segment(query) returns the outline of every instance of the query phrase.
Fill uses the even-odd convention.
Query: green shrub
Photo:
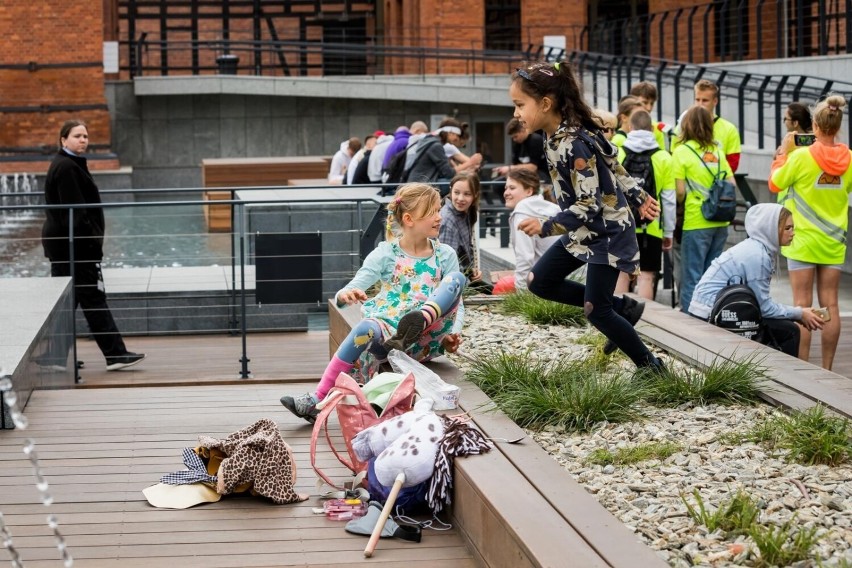
[[[765,388],[766,370],[755,357],[755,355],[742,360],[715,359],[706,369],[688,369],[679,373],[669,369],[662,373],[650,372],[638,373],[641,380],[646,383],[649,391],[648,398],[651,403],[663,406],[677,406],[686,402],[693,402],[700,405],[704,405],[710,402],[723,402],[747,404],[757,402],[761,388]]]
[[[592,451],[587,457],[585,462],[598,465],[629,465],[654,459],[663,460],[683,449],[681,445],[671,442],[653,442],[625,448],[618,448],[613,451],[608,449],[597,449]]]
[[[754,565],[759,567],[780,566],[788,566],[794,563],[807,559],[810,555],[811,550],[817,541],[817,526],[809,529],[795,527],[795,515],[792,519],[779,526],[770,525],[766,526],[756,524],[747,532],[760,552],[760,556]]]
[[[698,524],[706,526],[710,533],[720,529],[731,536],[742,534],[748,534],[756,524],[759,516],[759,510],[756,502],[741,489],[728,501],[720,504],[718,508],[712,511],[707,508],[699,492],[696,488],[693,492],[693,497],[696,503],[693,507],[681,493],[681,499],[686,507],[688,515]]]
[[[518,291],[511,294],[506,295],[501,305],[507,314],[521,315],[533,324],[554,325],[560,325],[577,327],[586,325],[586,318],[582,308],[567,305],[542,299],[527,291]]]
[[[776,446],[789,452],[786,457],[788,461],[811,465],[818,464],[837,465],[848,461],[852,452],[852,443],[850,443],[850,431],[848,419],[829,415],[823,405],[816,405],[805,411],[792,413],[789,417],[780,417],[776,419],[777,426],[781,433]]]
[[[609,374],[599,367],[585,363],[562,361],[549,364],[527,353],[516,355],[502,352],[495,355],[481,357],[474,360],[471,370],[465,376],[482,389],[502,411],[520,426],[535,429],[553,426],[585,432],[601,421],[622,422],[642,418],[640,402],[644,395],[644,387],[623,374]]]

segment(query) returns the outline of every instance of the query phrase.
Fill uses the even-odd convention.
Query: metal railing
[[[138,271],[117,270],[120,292],[107,291],[115,319],[123,334],[167,335],[185,333],[227,333],[241,336],[242,346],[239,375],[244,378],[250,377],[247,337],[250,331],[306,330],[310,313],[324,313],[325,300],[350,280],[366,255],[384,234],[384,198],[307,199],[291,200],[286,197],[242,201],[235,194],[240,191],[300,191],[306,187],[238,187],[214,189],[231,193],[231,199],[215,201],[215,206],[231,209],[232,230],[226,233],[209,233],[203,225],[202,208],[212,206],[210,201],[185,199],[186,195],[199,194],[212,188],[129,190],[102,190],[105,203],[57,205],[31,204],[19,205],[24,199],[43,199],[41,192],[5,194],[0,201],[0,230],[5,234],[0,249],[0,276],[48,276],[50,263],[41,257],[41,227],[45,210],[67,211],[70,228],[82,209],[103,208],[108,225],[102,269],[134,268]],[[298,240],[282,248],[280,241],[293,236],[312,236],[321,247],[307,254]],[[74,241],[82,239],[69,230],[69,267],[74,279]],[[321,227],[318,218],[333,218],[350,220],[351,226],[338,222],[333,228]],[[296,302],[275,292],[282,287],[301,298]],[[143,201],[111,202],[129,193]],[[72,335],[76,362],[76,339],[81,335],[75,322]],[[308,302],[302,297],[309,288],[316,298]],[[270,227],[268,218],[283,219],[287,220]],[[138,275],[140,268],[152,268],[150,274]],[[163,201],[144,201],[158,194]],[[273,270],[278,265],[287,265],[285,272]],[[303,228],[315,224],[313,230]]]
[[[572,49],[620,55],[638,55],[663,59],[701,63],[852,53],[852,0],[824,0],[817,2],[802,0],[715,0],[710,2],[621,19],[607,19],[584,30],[582,40]]]
[[[692,104],[692,86],[700,79],[707,79],[719,85],[721,95],[717,112],[738,126],[742,141],[762,149],[767,147],[767,140],[773,140],[776,147],[784,136],[783,115],[786,105],[794,100],[813,104],[830,93],[840,94],[852,103],[852,83],[843,82],[800,75],[764,75],[729,70],[686,63],[679,63],[639,56],[619,56],[574,51],[567,54],[566,58],[575,65],[591,93],[591,104],[612,109],[616,108],[619,99],[628,93],[632,83],[645,80],[655,83],[658,91],[656,110],[658,120],[662,120],[665,108],[676,118]],[[848,140],[852,145],[852,131],[846,119],[843,126]]]
[[[135,55],[122,70],[127,70],[132,77],[153,74],[157,75],[244,74],[259,76],[307,76],[464,74],[471,75],[509,72],[522,60],[557,56],[563,50],[528,44],[524,50],[479,50],[474,41],[470,41],[470,48],[337,43],[316,41],[240,40],[213,40],[179,41],[151,39],[143,34],[133,42],[122,42],[132,48]]]

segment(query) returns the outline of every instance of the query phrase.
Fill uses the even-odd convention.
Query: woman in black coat
[[[134,365],[144,359],[145,355],[133,353],[127,350],[107,304],[100,264],[103,256],[103,240],[105,228],[103,209],[99,207],[73,209],[73,268],[75,303],[80,305],[95,339],[105,357],[108,372]],[[100,204],[101,200],[98,189],[88,169],[86,160],[83,156],[88,146],[88,133],[86,125],[82,121],[70,120],[63,123],[59,138],[60,148],[48,171],[45,184],[45,200],[48,205],[67,204]],[[42,242],[46,257],[51,261],[51,277],[72,277],[72,260],[69,233],[70,209],[47,209],[42,234]]]

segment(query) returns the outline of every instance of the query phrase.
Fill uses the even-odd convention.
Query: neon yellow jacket
[[[704,194],[696,188],[709,188],[713,181],[713,176],[721,163],[721,170],[727,174],[726,179],[734,183],[734,176],[722,150],[718,144],[712,148],[701,149],[696,141],[691,140],[678,144],[672,152],[675,179],[686,180],[686,195],[684,203],[684,231],[728,226],[728,222],[707,221],[701,212],[701,206],[704,200]]]
[[[774,170],[771,176],[770,187],[781,188],[790,188],[788,198],[783,205],[792,212],[795,231],[795,235],[790,246],[782,247],[782,254],[788,258],[802,262],[821,264],[843,264],[845,260],[849,202],[848,195],[852,189],[852,154],[846,145],[840,144],[830,147],[817,142],[805,151],[796,151],[787,156],[786,161]]]

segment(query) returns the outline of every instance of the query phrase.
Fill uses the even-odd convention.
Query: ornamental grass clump
[[[758,567],[788,566],[806,560],[810,557],[812,549],[818,541],[818,530],[816,526],[809,528],[799,526],[795,516],[780,526],[754,524],[747,534],[752,539],[760,554],[751,565]]]
[[[520,315],[532,323],[544,325],[561,325],[575,327],[585,326],[587,320],[582,308],[542,299],[527,291],[517,291],[504,297],[502,305],[504,312],[508,314]]]
[[[774,419],[774,426],[780,433],[774,446],[787,451],[787,461],[810,465],[819,464],[834,466],[847,462],[852,454],[852,444],[849,420],[828,414],[824,406],[816,405],[806,410],[793,412],[790,416],[782,416]]]
[[[639,372],[638,377],[648,387],[648,401],[659,406],[676,406],[688,402],[704,405],[712,402],[750,404],[759,400],[760,389],[766,390],[767,370],[754,355],[741,360],[718,358],[704,369],[689,368],[678,372],[671,370],[661,372]]]
[[[681,493],[681,499],[687,509],[687,514],[697,524],[705,526],[711,533],[721,529],[730,537],[749,533],[757,523],[759,515],[759,508],[757,502],[740,488],[730,500],[721,503],[717,508],[711,510],[705,503],[698,490],[694,489],[692,494],[695,501],[694,505],[688,502],[685,496]]]
[[[624,422],[640,419],[643,415],[640,403],[644,395],[644,386],[622,373],[611,374],[600,368],[592,365],[567,361],[545,362],[528,353],[516,355],[502,352],[492,356],[485,356],[475,359],[466,377],[482,389],[506,415],[522,427],[536,429],[555,427],[578,431],[587,431],[600,422]]]
[[[652,442],[613,450],[600,448],[590,452],[585,461],[595,465],[630,465],[651,460],[664,460],[682,450],[682,446],[673,442]]]

